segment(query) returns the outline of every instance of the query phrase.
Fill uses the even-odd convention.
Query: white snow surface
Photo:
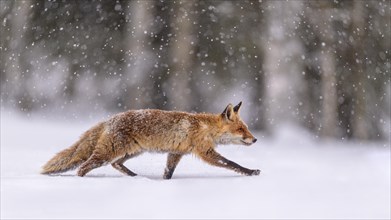
[[[302,219],[328,218],[341,219],[390,219],[390,144],[382,142],[353,142],[314,139],[309,133],[288,125],[279,127],[272,137],[266,137],[261,133],[255,132],[259,142],[249,147],[243,146],[220,146],[216,150],[226,157],[246,167],[262,169],[259,176],[243,176],[226,169],[213,167],[192,156],[185,156],[179,164],[171,180],[163,180],[162,176],[165,166],[166,154],[152,154],[146,153],[125,163],[128,168],[140,175],[136,177],[128,177],[113,169],[110,165],[93,170],[84,177],[75,176],[76,171],[72,171],[56,176],[48,176],[39,174],[41,166],[58,152],[70,146],[85,130],[95,124],[91,122],[62,122],[35,117],[29,118],[2,111],[1,116],[1,219],[71,219],[104,219],[161,218],[183,219],[187,218],[262,219],[291,218]]]

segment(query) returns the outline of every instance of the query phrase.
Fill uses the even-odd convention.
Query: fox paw
[[[257,169],[254,170],[253,169],[251,175],[259,175],[261,171]]]
[[[167,175],[164,175],[163,178],[164,179],[169,180],[167,179],[171,179],[171,176]]]

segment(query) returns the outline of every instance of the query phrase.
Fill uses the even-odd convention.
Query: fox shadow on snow
[[[171,180],[180,179],[215,179],[236,178],[248,178],[247,176],[239,175],[241,174],[236,175],[234,174],[230,175],[218,174],[214,175],[190,174],[180,174],[175,176],[174,175],[171,179]],[[88,174],[85,176],[81,178],[123,178],[138,179],[142,178],[142,179],[163,180],[165,180],[162,175],[138,175],[134,177],[122,175],[108,174]],[[53,175],[48,175],[51,177],[80,177],[75,174],[51,174]]]

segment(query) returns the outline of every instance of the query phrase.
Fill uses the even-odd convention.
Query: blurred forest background
[[[154,0],[131,1],[125,0],[90,0],[86,1],[56,0],[1,0],[0,14],[1,28],[0,38],[1,104],[3,108],[13,109],[28,114],[36,112],[64,115],[79,118],[104,112],[113,113],[130,109],[153,108],[174,110],[219,112],[230,102],[244,101],[243,117],[251,128],[270,132],[278,124],[289,122],[306,128],[319,137],[351,139],[388,139],[390,135],[390,61],[391,17],[389,0],[260,1],[243,0],[239,1],[186,0],[182,1]]]

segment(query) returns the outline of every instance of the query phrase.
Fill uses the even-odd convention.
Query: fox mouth
[[[247,146],[249,146],[253,143],[249,143],[243,140],[241,140],[242,143]]]

